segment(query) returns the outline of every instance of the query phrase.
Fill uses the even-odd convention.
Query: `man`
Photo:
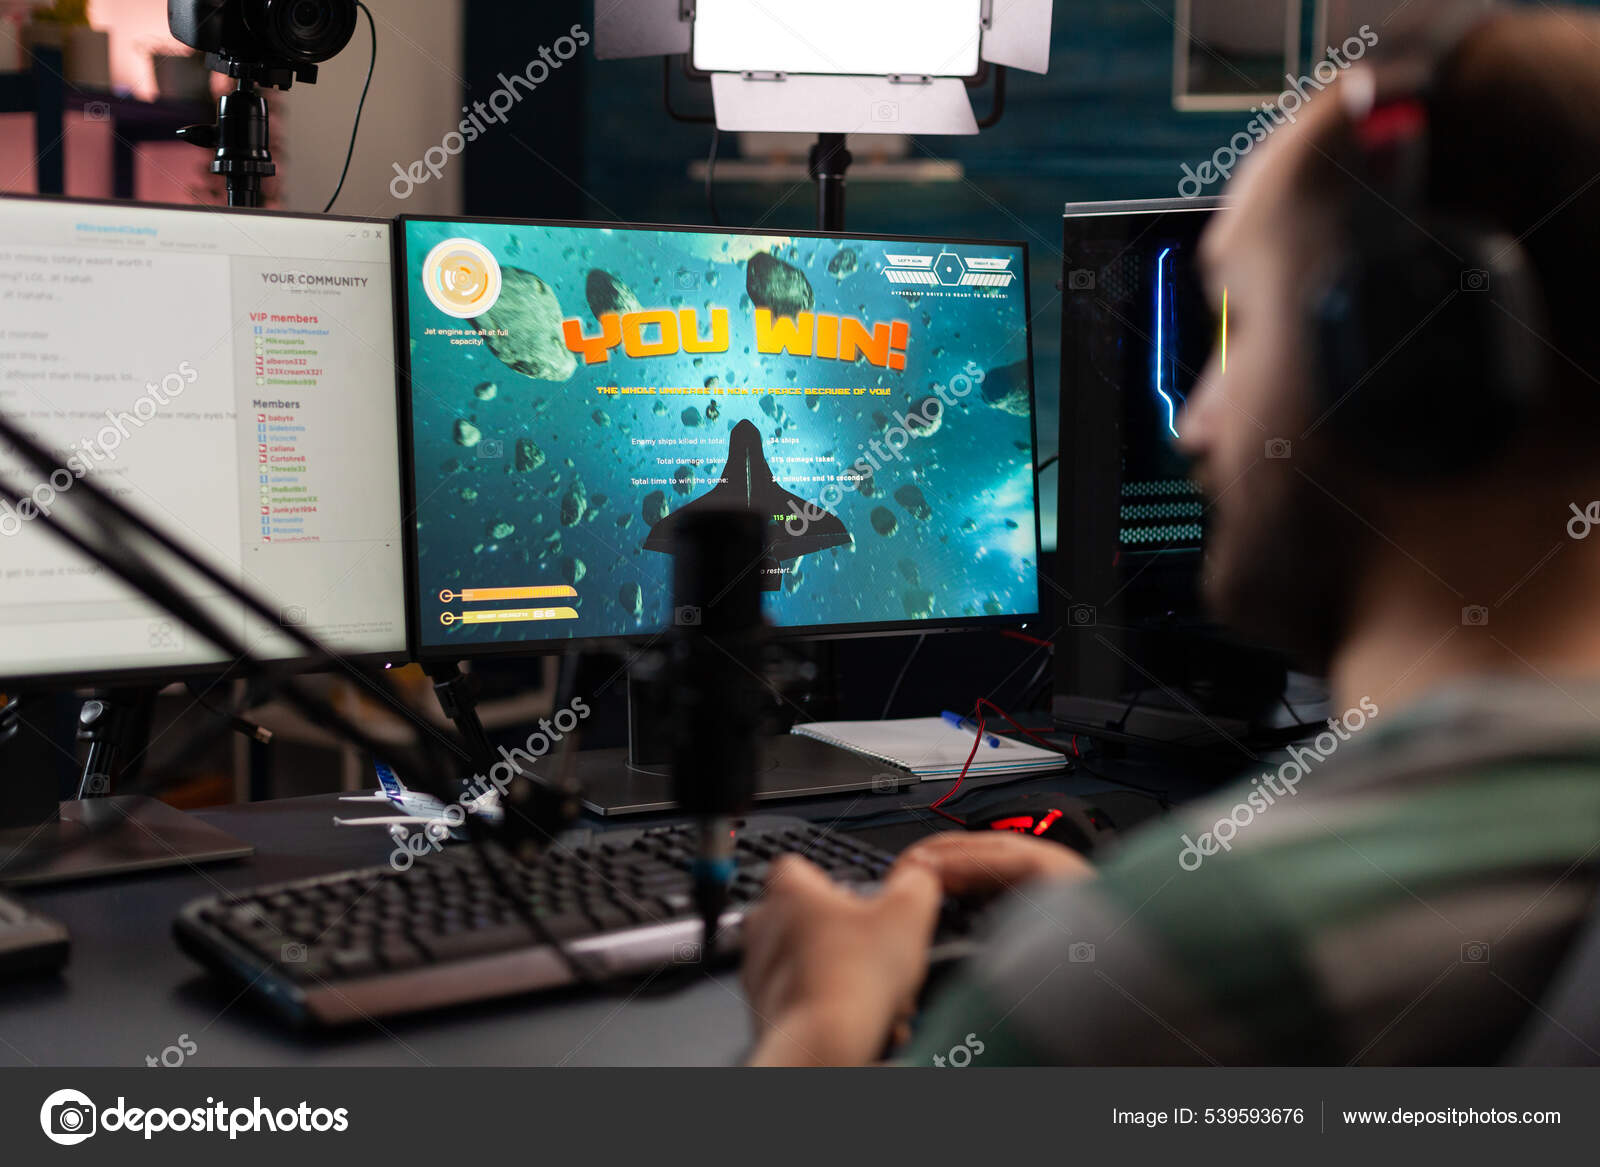
[[[1594,902],[1600,849],[1600,546],[1576,520],[1600,494],[1594,439],[1600,431],[1600,336],[1591,289],[1600,257],[1600,21],[1569,9],[1497,12],[1458,40],[1429,72],[1427,211],[1471,216],[1521,241],[1548,308],[1543,319],[1514,321],[1547,357],[1546,392],[1523,417],[1500,421],[1482,459],[1437,475],[1383,470],[1383,412],[1366,432],[1335,422],[1340,408],[1364,410],[1363,379],[1318,396],[1312,305],[1365,222],[1351,207],[1379,204],[1423,232],[1418,211],[1392,204],[1353,161],[1368,139],[1406,119],[1376,116],[1389,77],[1359,65],[1249,158],[1203,248],[1211,295],[1230,299],[1228,371],[1214,359],[1187,407],[1183,438],[1212,504],[1207,598],[1225,621],[1301,653],[1328,673],[1338,717],[1307,751],[1132,837],[1101,871],[1037,839],[944,835],[909,850],[875,899],[854,898],[800,859],[783,863],[747,929],[745,980],[757,1030],[753,1064],[864,1064],[875,1060],[911,1023],[941,896],[1013,893],[984,950],[932,1004],[898,1058],[908,1064],[1486,1064],[1506,1060]]]

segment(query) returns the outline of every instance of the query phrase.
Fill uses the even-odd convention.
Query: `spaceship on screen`
[[[761,567],[763,590],[776,591],[782,587],[782,565],[799,557],[850,544],[853,539],[839,518],[784,488],[776,480],[765,457],[760,432],[752,422],[743,419],[731,431],[727,461],[718,484],[707,493],[655,523],[642,546],[647,550],[671,554],[678,523],[683,516],[699,510],[749,510],[767,516],[769,557]]]

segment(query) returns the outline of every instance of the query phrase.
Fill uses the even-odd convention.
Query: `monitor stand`
[[[660,682],[630,675],[628,679],[628,722],[630,747],[623,749],[585,750],[571,755],[584,808],[593,813],[610,817],[675,811],[672,793],[671,730]],[[864,792],[882,794],[910,790],[919,785],[911,775],[808,737],[787,734],[767,738],[762,742],[760,767],[756,779],[756,801],[769,802]]]
[[[22,886],[58,883],[244,858],[254,854],[254,847],[156,799],[142,796],[114,796],[60,803],[55,817],[32,826],[0,830],[0,885]]]
[[[254,848],[156,799],[138,796],[118,796],[59,802],[63,748],[55,741],[51,719],[40,714],[52,706],[48,698],[26,695],[13,698],[0,712],[0,885],[31,885],[61,882],[247,857]]]

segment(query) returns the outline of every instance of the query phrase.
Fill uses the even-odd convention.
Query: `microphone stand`
[[[735,870],[734,818],[748,812],[754,800],[759,754],[760,713],[753,681],[761,676],[764,635],[760,565],[767,558],[766,525],[760,516],[748,511],[687,512],[679,527],[674,556],[674,605],[690,619],[680,621],[670,652],[670,671],[676,708],[673,777],[674,800],[699,823],[699,851],[692,868],[694,899],[703,923],[702,965],[714,961],[720,919],[726,910]]]

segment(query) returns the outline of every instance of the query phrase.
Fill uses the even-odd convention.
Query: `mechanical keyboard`
[[[505,897],[477,848],[464,844],[423,860],[404,872],[383,866],[265,887],[190,903],[174,924],[179,946],[204,964],[241,982],[294,1024],[329,1026],[558,987],[576,981],[567,959],[537,937],[516,905]],[[689,870],[698,839],[692,823],[603,833],[578,846],[554,845],[531,867],[500,859],[501,877],[581,966],[601,978],[636,976],[675,963],[698,962],[703,928],[693,908]],[[718,935],[718,957],[736,953],[744,910],[760,895],[771,861],[784,853],[801,853],[844,884],[873,885],[888,872],[893,856],[847,836],[829,834],[799,819],[759,815],[736,823],[738,872]]]

